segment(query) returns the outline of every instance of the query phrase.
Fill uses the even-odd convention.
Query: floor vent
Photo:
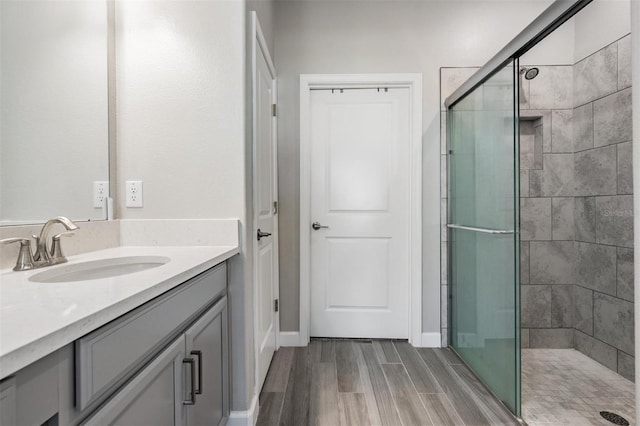
[[[627,426],[629,426],[629,421],[628,421],[623,417],[615,413],[610,412],[606,411],[601,411],[600,414],[603,418],[616,425]]]

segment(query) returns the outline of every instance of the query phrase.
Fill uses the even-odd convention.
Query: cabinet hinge
[[[278,203],[279,202],[275,201],[273,203],[273,213],[274,215],[278,214]]]
[[[279,303],[278,299],[275,299],[274,302],[274,311],[277,312],[279,311]]]
[[[272,116],[275,117],[276,117],[277,112],[277,108],[276,104],[272,104]]]

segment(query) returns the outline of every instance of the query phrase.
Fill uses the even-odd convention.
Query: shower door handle
[[[465,226],[461,225],[453,224],[447,224],[447,228],[464,230],[481,233],[485,233],[495,235],[502,235],[513,234],[516,232],[513,230],[499,230],[487,228],[482,228]]]

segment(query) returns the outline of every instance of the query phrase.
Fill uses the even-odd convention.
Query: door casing
[[[311,262],[310,256],[311,218],[311,182],[310,93],[311,89],[370,88],[395,87],[410,88],[410,138],[411,167],[410,176],[410,251],[409,332],[409,342],[415,346],[437,346],[432,342],[423,342],[422,329],[422,74],[416,73],[404,74],[300,74],[300,328],[297,346],[306,346],[310,340],[310,302]],[[290,340],[289,344],[295,343]]]

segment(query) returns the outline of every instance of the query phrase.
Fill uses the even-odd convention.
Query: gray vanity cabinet
[[[163,351],[131,381],[107,403],[85,422],[86,425],[121,425],[125,426],[140,425],[168,426],[185,424],[183,410],[181,409],[183,393],[183,361],[185,357],[185,350],[184,339],[177,339]]]
[[[223,299],[206,313],[185,332],[187,356],[192,357],[195,362],[194,405],[186,405],[187,421],[188,426],[215,425],[223,424],[228,416],[229,410],[228,394],[224,391],[228,389],[227,322],[227,313],[226,300]]]
[[[209,309],[146,366],[122,389],[88,419],[85,425],[152,425],[156,426],[173,425],[193,426],[198,425],[219,425],[225,423],[228,416],[227,321],[226,297],[224,297]]]
[[[0,385],[0,425],[12,425],[17,423],[16,418],[16,391],[15,378],[12,377],[1,382]]]

